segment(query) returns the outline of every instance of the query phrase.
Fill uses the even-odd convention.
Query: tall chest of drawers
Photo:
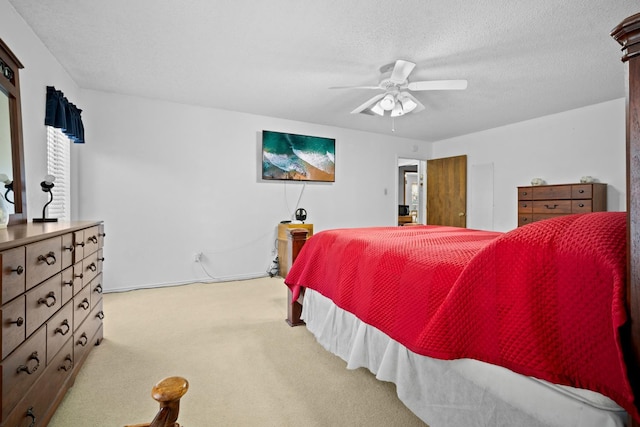
[[[570,214],[607,211],[607,184],[601,183],[581,183],[579,184],[547,185],[518,187],[518,227],[537,221]]]
[[[0,427],[29,426],[46,426],[93,346],[99,344],[103,337],[102,318],[102,276],[104,225],[98,221],[88,222],[21,224],[0,230],[0,268],[2,333],[0,347],[2,361],[0,365],[1,387]]]

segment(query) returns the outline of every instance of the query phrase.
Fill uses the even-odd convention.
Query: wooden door
[[[466,207],[467,155],[427,160],[427,224],[436,225],[443,225],[459,227],[466,227]]]

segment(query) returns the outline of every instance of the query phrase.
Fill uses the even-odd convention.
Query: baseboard
[[[157,288],[179,286],[187,285],[195,283],[218,283],[235,281],[248,280],[266,277],[270,276],[263,272],[260,273],[256,273],[243,275],[229,276],[224,276],[214,279],[208,278],[193,279],[188,281],[159,283],[151,284],[146,284],[114,289],[104,289],[103,293],[109,293],[126,292],[136,290]]]

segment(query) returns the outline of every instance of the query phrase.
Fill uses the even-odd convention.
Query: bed
[[[396,383],[398,396],[412,411],[432,427],[457,425],[552,426],[639,426],[638,397],[638,355],[640,347],[640,247],[640,233],[635,223],[640,220],[640,100],[635,98],[640,70],[635,63],[640,29],[640,15],[634,15],[615,28],[611,35],[622,45],[629,79],[627,142],[628,148],[628,213],[608,212],[567,216],[534,223],[506,233],[428,226],[329,230],[317,233],[302,245],[284,282],[289,286],[291,307],[302,304],[301,310],[290,308],[290,324],[304,323],[326,349],[346,360],[348,368],[366,367],[380,379]]]

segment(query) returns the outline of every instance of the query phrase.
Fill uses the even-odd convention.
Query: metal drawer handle
[[[556,204],[555,204],[552,206],[545,204],[545,207],[548,209],[555,209],[559,206]]]
[[[97,235],[104,237],[106,236],[106,233],[102,232],[104,233],[100,233]]]
[[[95,263],[93,262],[87,266],[87,269],[92,271],[93,272],[97,271],[97,267]]]
[[[64,336],[65,335],[70,331],[70,327],[67,319],[66,319],[62,322],[61,326],[55,329],[54,334],[60,333],[60,334]],[[66,330],[63,330],[63,326],[64,328],[66,325]]]
[[[30,361],[34,360],[36,362],[32,369],[25,365],[20,365],[17,369],[17,373],[19,373],[23,371],[27,373],[29,375],[33,374],[38,368],[40,364],[40,360],[39,360],[37,351],[31,354],[27,360],[27,364]]]
[[[586,190],[581,189],[577,192],[582,193],[586,192],[584,191]]]
[[[38,299],[38,304],[44,304],[48,307],[51,307],[55,305],[57,300],[56,301],[55,293],[54,291],[50,291],[45,297]],[[53,300],[50,304],[49,299]]]
[[[17,273],[17,275],[20,275],[24,273],[24,267],[20,265],[15,269],[10,270]]]
[[[71,286],[69,287],[73,286],[73,280],[69,280],[67,281],[63,281],[63,284],[67,286]]]
[[[81,337],[80,337],[76,343],[78,345],[80,345],[84,347],[88,342],[88,338],[86,334],[87,333],[82,333]]]
[[[72,369],[73,365],[73,361],[71,355],[69,354],[67,354],[63,362],[63,366],[62,364],[58,369],[59,370],[63,370],[68,372],[68,371]],[[68,361],[68,365],[67,363]]]
[[[90,304],[87,298],[84,298],[80,304],[78,304],[78,308],[82,308],[82,309],[86,310],[89,308]]]
[[[85,245],[85,243],[83,242],[78,242],[74,245],[84,247]]]
[[[75,248],[71,245],[69,246],[65,246],[62,248],[66,251],[73,252]]]
[[[584,204],[580,203],[578,206],[582,208],[582,207],[586,206]]]
[[[105,315],[104,317],[104,313],[101,309],[101,311],[99,311],[96,315],[97,318],[101,320],[104,319]]]
[[[527,193],[526,191],[521,194],[523,195],[528,195],[528,191]]]
[[[101,294],[103,290],[101,284],[99,284],[94,288],[94,292],[98,292],[96,293]]]
[[[23,317],[17,317],[19,318],[15,321],[7,322],[10,324],[15,324],[19,327],[23,325],[24,324],[24,320]]]
[[[98,260],[99,261],[103,262],[105,259],[104,257],[99,257]]]
[[[26,416],[32,419],[31,424],[30,422],[29,427],[35,427],[36,423],[36,417],[34,413],[33,412],[33,407],[30,407],[27,409]]]
[[[48,265],[52,265],[56,263],[56,260],[55,253],[51,251],[48,254],[44,255],[39,255],[37,259],[38,259],[38,261],[44,262]]]
[[[83,273],[79,273],[81,274],[75,274],[74,277],[82,279],[83,277]]]
[[[96,244],[98,243],[98,239],[95,235],[90,237],[86,240],[89,242]]]

